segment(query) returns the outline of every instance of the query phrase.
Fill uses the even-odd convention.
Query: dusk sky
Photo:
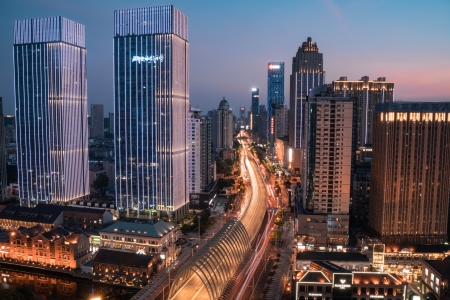
[[[260,87],[260,104],[267,104],[267,62],[272,61],[285,61],[285,104],[289,105],[289,80],[292,58],[301,44],[310,35],[324,57],[324,69],[327,83],[346,75],[349,80],[357,80],[366,75],[373,79],[382,76],[395,83],[395,100],[450,101],[450,0],[424,1],[411,0],[399,1],[301,1],[297,0],[281,1],[207,1],[193,0],[189,1],[97,0],[0,0],[0,95],[3,99],[5,113],[14,114],[13,43],[13,20],[55,16],[63,16],[85,25],[86,33],[88,92],[88,104],[100,103],[105,105],[105,115],[113,109],[113,13],[115,9],[137,8],[173,4],[188,16],[190,52],[190,105],[201,108],[205,112],[218,107],[220,101],[224,95],[237,115],[239,106],[250,107],[252,87]]]

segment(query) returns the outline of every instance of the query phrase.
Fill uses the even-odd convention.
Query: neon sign
[[[141,62],[146,62],[150,63],[151,62],[155,62],[159,61],[161,62],[164,60],[164,56],[162,55],[154,55],[150,56],[133,56],[132,61],[133,62],[137,61],[140,65]]]

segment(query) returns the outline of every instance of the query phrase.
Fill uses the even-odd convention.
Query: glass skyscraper
[[[187,164],[188,160],[187,131],[189,104],[188,59],[189,50],[187,17],[172,5],[147,8],[115,10],[114,47],[114,61],[115,129],[116,200],[119,208],[127,209],[141,217],[143,212],[178,219],[188,211],[188,189]]]
[[[252,117],[252,129],[254,133],[258,133],[259,132],[258,128],[259,116],[259,88],[253,88],[252,91],[251,109]]]
[[[269,140],[270,128],[270,117],[273,116],[273,112],[276,106],[280,104],[283,105],[284,103],[284,62],[269,62],[268,65],[268,105],[267,109],[268,109],[267,135],[267,139]]]
[[[14,21],[14,45],[13,49],[15,86],[17,157],[19,197],[28,200],[41,200],[55,202],[65,202],[83,197],[89,193],[88,166],[88,140],[86,79],[86,56],[84,26],[80,24],[62,17],[37,18]]]
[[[0,201],[6,200],[7,176],[6,178],[7,173],[6,168],[6,159],[5,140],[4,121],[3,112],[2,97],[0,97]]]
[[[294,148],[302,148],[302,128],[303,116],[302,105],[312,88],[323,85],[325,81],[325,73],[323,70],[323,54],[319,52],[317,44],[312,42],[311,37],[308,37],[306,42],[303,42],[301,47],[299,47],[295,57],[293,57],[292,68],[292,73],[290,77],[290,116],[289,143]]]

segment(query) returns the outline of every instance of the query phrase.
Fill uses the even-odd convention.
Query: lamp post
[[[199,245],[200,243],[200,222],[201,216],[199,215],[197,216],[198,220],[198,235]]]

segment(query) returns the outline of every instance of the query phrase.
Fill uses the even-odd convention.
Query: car
[[[120,284],[121,282],[120,278],[116,278],[113,282],[113,284]]]
[[[100,280],[100,282],[107,282],[107,278],[106,277],[102,277]]]

